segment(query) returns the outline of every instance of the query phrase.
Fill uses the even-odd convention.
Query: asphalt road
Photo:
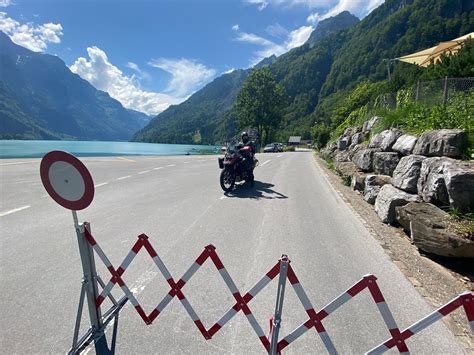
[[[310,152],[260,155],[260,165],[256,170],[256,188],[239,188],[229,195],[223,195],[218,182],[219,171],[215,157],[133,157],[83,158],[97,186],[93,203],[78,215],[81,221],[90,221],[94,237],[117,268],[141,233],[146,233],[175,279],[179,279],[207,244],[212,244],[241,292],[247,292],[284,253],[289,255],[292,266],[315,308],[320,309],[366,274],[373,273],[378,277],[379,284],[399,326],[405,328],[432,310],[397,268],[332,187],[314,162]],[[51,200],[41,185],[38,159],[0,160],[1,184],[0,218],[1,240],[0,278],[2,287],[0,302],[0,353],[65,353],[70,347],[82,276],[71,213]],[[142,353],[231,353],[235,354],[264,353],[262,346],[245,317],[240,312],[210,341],[204,340],[180,303],[175,298],[151,326],[146,326],[132,307],[126,305],[120,315],[116,348],[118,354]],[[323,322],[340,354],[365,352],[386,339],[388,332],[368,292],[364,291]],[[207,327],[213,324],[234,302],[218,272],[208,261],[184,287],[183,291]],[[135,293],[146,311],[150,312],[169,289],[165,281],[148,255],[140,253],[124,274],[124,280]],[[407,341],[413,354],[459,354],[463,350],[441,321]],[[303,308],[288,283],[283,312],[281,335],[285,335],[307,319]],[[249,304],[266,333],[275,304],[276,286],[275,280]],[[286,349],[285,353],[324,353],[324,348],[315,331],[311,330]],[[101,265],[98,270],[105,280],[109,274]],[[114,295],[121,297],[120,289],[114,289]]]

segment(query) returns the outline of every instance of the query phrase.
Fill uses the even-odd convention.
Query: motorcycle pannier
[[[223,164],[224,158],[218,158],[218,160],[219,168],[222,169],[224,168],[224,162]]]

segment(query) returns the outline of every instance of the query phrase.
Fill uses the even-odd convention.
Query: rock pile
[[[321,152],[323,158],[333,160],[336,171],[342,176],[350,177],[352,188],[361,192],[368,203],[375,204],[375,211],[384,223],[401,224],[411,235],[415,244],[421,249],[427,252],[445,256],[469,257],[474,259],[474,243],[471,232],[463,235],[456,234],[456,230],[466,230],[457,228],[447,228],[456,223],[453,219],[446,223],[448,214],[441,209],[454,208],[461,212],[474,211],[474,161],[459,161],[467,144],[467,137],[465,131],[458,129],[444,129],[425,132],[419,137],[407,134],[395,128],[373,134],[370,140],[371,132],[380,119],[374,116],[360,127],[349,127],[336,142],[325,147]]]

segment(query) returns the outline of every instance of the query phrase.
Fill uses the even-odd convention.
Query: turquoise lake
[[[75,141],[55,141],[33,140],[0,140],[0,158],[33,158],[42,157],[48,152],[54,150],[63,150],[78,156],[112,156],[135,155],[161,155],[165,156],[176,155],[215,154],[219,148],[215,146],[197,145],[163,144],[124,142]]]

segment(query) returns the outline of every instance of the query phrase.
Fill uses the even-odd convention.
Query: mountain
[[[237,70],[219,77],[179,105],[172,106],[157,116],[144,128],[135,134],[132,140],[137,141],[168,143],[207,143],[212,144],[226,140],[236,134],[235,123],[231,113],[231,108],[242,85],[251,70],[267,66],[273,68],[277,63],[281,62],[281,58],[300,54],[299,47],[280,57],[272,56],[264,59],[252,68],[245,70]],[[359,19],[346,12],[337,16],[324,20],[322,28],[318,26],[313,32],[315,39],[311,46],[316,43],[327,34],[345,28]],[[308,51],[311,44],[305,44],[303,51]],[[308,106],[308,110],[313,109],[314,103]],[[307,85],[312,86],[314,81],[310,80]]]
[[[311,34],[307,41],[307,43],[311,46],[315,44],[332,33],[349,28],[360,20],[358,18],[347,11],[344,11],[333,17],[320,21],[317,25],[315,30]]]
[[[149,120],[148,116],[139,112],[127,110],[117,101],[104,92],[96,89],[89,83],[70,71],[63,61],[55,56],[34,52],[13,43],[7,35],[0,31],[0,138],[9,139],[69,139],[92,140],[129,140],[132,134],[144,126]]]
[[[300,135],[306,138],[311,138],[311,127],[321,119],[332,120],[330,107],[347,96],[350,91],[363,81],[377,82],[387,78],[387,64],[382,60],[388,58],[396,58],[434,45],[441,41],[449,40],[474,31],[474,2],[470,0],[387,0],[361,21],[346,12],[321,22],[304,45],[287,52],[268,65],[279,84],[283,85],[289,97],[288,105],[284,111],[282,123],[274,132],[275,140],[286,141],[290,135]],[[237,97],[234,92],[232,96],[226,97],[226,106],[230,107],[225,115],[213,112],[211,106],[201,121],[192,128],[196,132],[200,130],[202,141],[211,142],[227,138],[226,134],[235,134],[234,121],[230,115],[231,97]],[[183,140],[180,136],[180,130],[173,132],[168,130],[179,126],[185,112],[177,110],[172,112],[164,112],[153,119],[134,139],[157,142],[171,135],[176,143],[188,141],[190,134]],[[146,134],[162,117],[166,117],[167,121],[177,121],[173,126],[160,125],[160,134]],[[393,63],[396,70],[406,71],[406,63]],[[188,111],[193,111],[195,107],[189,103],[185,102]],[[203,101],[207,100],[207,95],[201,92],[197,92]],[[218,99],[214,97],[213,106],[220,107]],[[221,125],[227,129],[216,130]],[[233,88],[238,90],[240,86]]]

